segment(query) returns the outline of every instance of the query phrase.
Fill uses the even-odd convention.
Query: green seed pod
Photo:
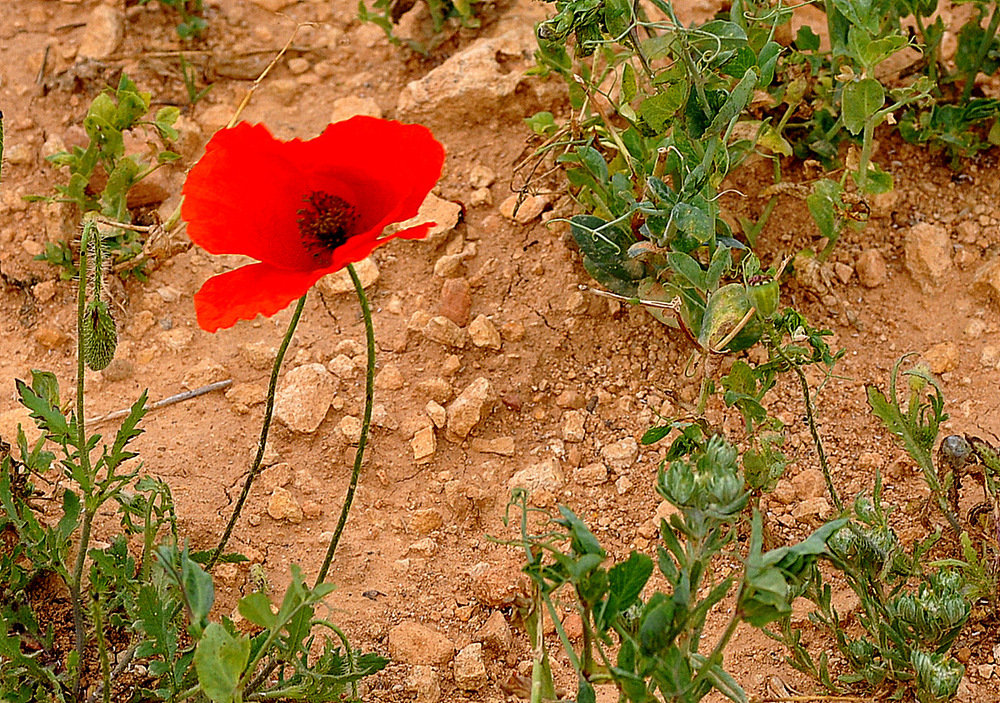
[[[751,282],[747,287],[747,293],[751,303],[756,309],[758,314],[765,319],[769,319],[776,313],[779,301],[779,285],[777,281],[773,280],[764,280],[758,283]]]
[[[89,368],[95,371],[100,371],[107,367],[113,358],[117,344],[117,337],[115,324],[107,304],[101,300],[94,300],[89,302],[85,308],[82,327],[84,360]]]

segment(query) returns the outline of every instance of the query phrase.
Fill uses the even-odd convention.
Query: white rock
[[[77,54],[78,58],[97,59],[105,59],[114,54],[121,43],[124,36],[124,14],[118,9],[107,4],[100,4],[92,12],[87,21]]]
[[[287,373],[275,395],[274,414],[275,418],[291,430],[308,434],[316,431],[325,417],[333,401],[336,389],[334,379],[322,364],[312,363],[297,367]]]
[[[315,285],[322,294],[331,296],[355,291],[355,287],[346,268],[340,270],[322,277]],[[377,266],[373,258],[369,256],[362,260],[355,263],[354,267],[364,289],[367,289],[378,281],[380,274]]]
[[[495,399],[495,394],[492,386],[487,378],[479,377],[467,386],[457,398],[447,408],[447,438],[457,441],[467,437],[473,428],[481,422],[492,410],[492,404]]]
[[[501,346],[501,340],[500,333],[492,322],[484,315],[480,313],[469,325],[468,330],[471,341],[477,347],[487,347],[494,350],[500,350]]]

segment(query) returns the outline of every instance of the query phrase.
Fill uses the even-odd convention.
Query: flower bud
[[[81,331],[83,343],[83,356],[88,367],[95,371],[104,370],[113,359],[117,344],[117,337],[115,324],[107,304],[101,300],[92,300],[86,305],[82,322]]]

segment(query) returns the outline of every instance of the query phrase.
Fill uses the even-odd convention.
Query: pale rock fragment
[[[322,295],[332,296],[355,291],[354,285],[346,268],[323,276],[315,285]],[[354,267],[363,288],[368,289],[378,281],[380,273],[374,259],[370,256],[355,263]]]
[[[454,676],[456,685],[463,690],[478,691],[485,687],[488,679],[482,652],[482,644],[474,643],[466,646],[456,655],[454,663]]]
[[[297,524],[302,522],[304,515],[301,507],[289,491],[280,487],[276,487],[267,501],[267,511],[269,516],[276,520],[283,520]]]
[[[471,322],[468,328],[469,335],[472,342],[475,346],[481,348],[485,347],[495,350],[500,350],[502,344],[500,334],[494,324],[485,315],[480,314]]]
[[[322,364],[312,363],[296,367],[287,373],[275,395],[274,415],[277,420],[293,431],[308,434],[316,431],[325,417],[333,401],[336,390],[334,379]]]
[[[468,436],[472,429],[490,414],[495,397],[495,393],[488,379],[481,376],[468,385],[455,400],[447,408],[447,436],[450,440],[458,442]]]

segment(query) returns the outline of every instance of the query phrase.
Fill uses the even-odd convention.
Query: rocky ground
[[[683,372],[693,350],[686,340],[648,315],[578,290],[588,279],[559,219],[574,212],[557,173],[531,179],[533,194],[514,212],[537,146],[522,119],[542,108],[566,115],[563,86],[524,74],[533,64],[533,26],[550,8],[527,0],[486,6],[481,30],[453,30],[428,59],[390,44],[377,27],[358,23],[353,0],[207,0],[205,41],[183,44],[172,30],[177,18],[160,5],[84,0],[7,0],[0,8],[0,99],[7,139],[0,194],[0,269],[3,273],[0,433],[7,440],[27,415],[14,398],[13,381],[36,367],[56,372],[65,390],[74,383],[74,286],[35,258],[48,242],[74,236],[76,225],[67,207],[25,202],[23,195],[48,193],[67,177],[43,158],[85,139],[80,123],[92,97],[124,70],[160,104],[182,105],[178,164],[159,170],[134,192],[132,204],[142,217],[165,219],[177,207],[182,179],[212,133],[227,122],[263,68],[295,33],[291,48],[256,90],[241,117],[266,123],[281,138],[314,136],[330,121],[361,113],[426,123],[448,150],[445,172],[424,212],[439,224],[426,242],[393,242],[359,267],[372,302],[379,353],[374,431],[352,517],[329,578],[339,586],[329,603],[354,644],[390,655],[394,662],[369,684],[370,701],[504,701],[522,692],[532,653],[512,607],[522,583],[518,550],[495,542],[516,536],[502,522],[511,487],[528,486],[539,506],[567,503],[589,524],[613,556],[654,549],[661,504],[652,487],[663,448],[636,442],[657,417],[682,415],[698,388]],[[1000,433],[996,379],[1000,362],[1000,220],[996,155],[989,152],[956,175],[936,156],[885,137],[875,157],[895,176],[897,191],[879,198],[865,230],[846,233],[828,262],[790,285],[786,301],[835,332],[832,345],[847,352],[817,398],[818,420],[839,489],[847,496],[866,489],[879,466],[904,540],[925,533],[917,516],[926,490],[913,464],[866,409],[863,383],[883,383],[898,355],[916,350],[941,379],[951,415],[948,432]],[[213,257],[189,244],[182,233],[156,246],[154,268],[147,282],[128,279],[113,289],[121,340],[115,363],[86,382],[93,415],[129,406],[145,387],[153,400],[214,381],[232,379],[229,389],[149,413],[139,444],[147,471],[171,483],[183,531],[197,548],[214,546],[255,449],[269,368],[292,310],[210,335],[197,329],[190,297],[209,276],[241,263],[239,256]],[[253,569],[263,567],[274,593],[281,592],[293,562],[315,574],[338,513],[358,438],[363,399],[364,332],[346,277],[326,278],[310,296],[281,380],[265,468],[231,543],[251,561],[218,568],[218,612],[230,614]],[[789,426],[786,448],[797,461],[764,504],[779,539],[801,539],[831,514],[795,384],[778,387],[768,407]],[[775,678],[806,692],[816,687],[786,666],[775,644],[746,627],[727,654],[727,667],[753,696],[774,695]],[[818,242],[803,200],[783,197],[762,238],[765,257],[776,261]],[[996,700],[996,629],[972,625],[958,652],[969,664],[961,700]],[[759,215],[770,166],[744,169],[724,203],[735,213]],[[210,92],[191,106],[178,65],[181,50]],[[739,439],[742,422],[736,413],[713,401],[708,419]],[[419,7],[404,18],[403,31],[416,35],[427,28]],[[569,662],[558,653],[553,661],[560,683],[574,689]],[[581,627],[567,609],[565,626],[572,637]],[[707,3],[687,8],[693,17],[715,9]],[[128,148],[145,152],[145,138],[135,137]],[[981,499],[971,488],[965,506]]]

